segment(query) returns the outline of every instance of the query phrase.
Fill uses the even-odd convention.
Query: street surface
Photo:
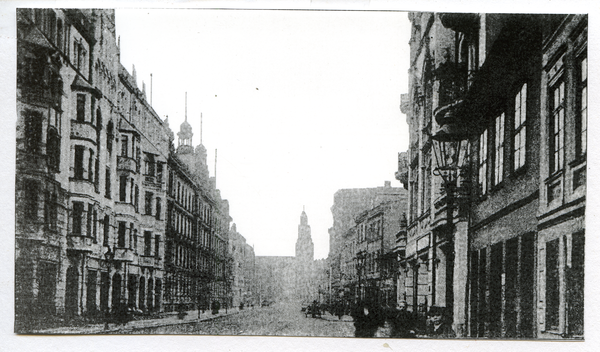
[[[322,315],[322,318],[312,318],[301,312],[300,305],[276,303],[271,306],[242,310],[237,314],[221,317],[208,321],[158,327],[136,329],[129,333],[136,334],[189,334],[212,335],[251,335],[274,336],[290,336],[339,337],[354,337],[354,327],[351,317],[345,315],[341,321],[328,313]]]

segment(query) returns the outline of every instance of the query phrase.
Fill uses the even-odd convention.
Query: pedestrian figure
[[[430,308],[428,315],[428,324],[427,333],[428,337],[435,338],[452,338],[456,337],[456,336],[449,321],[448,316],[444,307],[434,306]]]
[[[115,324],[119,325],[123,325],[123,326],[127,324],[129,320],[129,314],[128,309],[125,303],[126,302],[121,301],[115,306],[117,307],[113,307],[113,316]],[[105,327],[108,325],[106,323]]]
[[[400,301],[395,309],[391,309],[389,318],[391,325],[391,337],[398,338],[415,338],[415,319],[412,313],[407,311],[407,305],[406,301]]]
[[[376,305],[369,302],[361,301],[356,305],[352,311],[352,316],[354,320],[355,333],[355,337],[369,338],[374,337],[378,327],[384,325],[385,319]]]

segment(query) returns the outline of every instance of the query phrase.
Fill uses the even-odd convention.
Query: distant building
[[[256,280],[258,292],[258,300],[261,304],[264,302],[268,304],[272,302],[291,302],[296,301],[297,297],[296,292],[296,284],[295,257],[291,256],[256,256]]]
[[[229,237],[230,251],[232,258],[232,282],[231,286],[232,296],[232,303],[233,307],[240,307],[242,304],[247,307],[254,303],[255,297],[254,285],[255,277],[255,260],[254,251],[252,247],[246,243],[246,239],[242,235],[237,232],[237,228],[234,223],[231,228]]]
[[[381,204],[391,202],[400,202],[406,206],[407,191],[399,187],[391,187],[391,181],[386,181],[383,187],[367,188],[343,189],[337,191],[334,196],[334,203],[331,208],[333,219],[333,226],[329,229],[330,241],[330,246],[328,258],[329,276],[329,284],[332,297],[347,296],[357,297],[358,293],[356,263],[352,264],[357,253],[355,233],[356,220],[360,214]],[[407,210],[399,209],[398,217]]]
[[[295,268],[296,274],[296,294],[301,301],[308,301],[315,298],[316,294],[316,290],[314,288],[314,283],[312,282],[314,269],[313,265],[314,259],[314,245],[312,241],[310,225],[308,225],[308,219],[306,213],[303,211],[301,215],[301,220],[298,229],[298,236],[296,244],[294,269]]]
[[[349,280],[349,285],[341,288],[345,291],[352,292],[357,299],[365,299],[369,301],[376,302],[383,306],[395,307],[397,302],[397,272],[398,254],[396,250],[397,237],[404,235],[402,223],[406,209],[406,200],[401,198],[395,201],[384,202],[357,215],[356,220],[356,226],[350,230],[346,240],[353,244],[354,250],[343,254],[351,255],[354,262],[356,275],[352,277],[341,276]],[[342,256],[341,265],[348,265],[348,257]],[[340,271],[344,274],[348,274],[348,268]]]
[[[325,275],[326,270],[323,260],[314,261],[314,245],[312,241],[310,228],[307,215],[304,211],[301,213],[295,252],[295,256],[256,256],[256,275],[261,300],[274,301],[309,302],[322,299],[327,289]]]

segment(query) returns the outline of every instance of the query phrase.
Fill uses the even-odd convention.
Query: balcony
[[[474,32],[479,29],[479,23],[480,19],[479,14],[475,13],[442,13],[439,15],[442,23],[445,27],[453,30],[459,32],[467,33]]]
[[[122,156],[118,156],[117,159],[117,170],[122,171],[127,171],[133,173],[137,173],[138,169],[137,162],[135,159],[128,157]]]
[[[70,192],[73,194],[85,194],[92,195],[95,190],[95,188],[94,183],[86,179],[84,179],[70,178]]]
[[[93,252],[93,246],[94,242],[92,237],[90,237],[78,234],[71,234],[67,237],[67,241],[68,249],[71,250],[81,252]]]
[[[164,186],[163,178],[160,178],[156,176],[150,175],[144,175],[143,184],[146,187],[152,188],[156,190],[164,190],[163,184]]]
[[[86,140],[90,141],[95,144],[97,143],[97,132],[95,126],[88,122],[83,122],[75,120],[71,120],[71,138],[78,139]]]
[[[434,111],[435,123],[432,133],[436,140],[446,140],[467,139],[469,132],[468,128],[458,119],[460,115],[459,111],[464,104],[464,97],[466,93],[468,72],[466,63],[459,63],[447,62],[440,65],[435,71],[435,77],[439,84],[438,97],[439,102],[437,107]]]
[[[114,251],[115,255],[114,256],[114,261],[127,262],[133,262],[134,257],[134,253],[132,249],[126,248],[115,248]]]
[[[154,256],[150,256],[142,255],[138,257],[138,262],[139,266],[143,267],[147,267],[151,268],[159,266],[158,265],[158,260],[159,259]]]

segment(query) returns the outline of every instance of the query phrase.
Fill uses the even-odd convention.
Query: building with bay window
[[[403,96],[402,111],[406,114],[410,132],[410,140],[407,163],[399,163],[399,172],[409,189],[408,229],[405,258],[400,264],[400,274],[405,276],[405,292],[410,309],[423,312],[432,306],[446,307],[453,319],[453,326],[458,336],[502,338],[558,338],[583,336],[583,302],[587,121],[587,15],[547,15],[442,13],[410,13],[412,23],[410,85],[408,94]]]

